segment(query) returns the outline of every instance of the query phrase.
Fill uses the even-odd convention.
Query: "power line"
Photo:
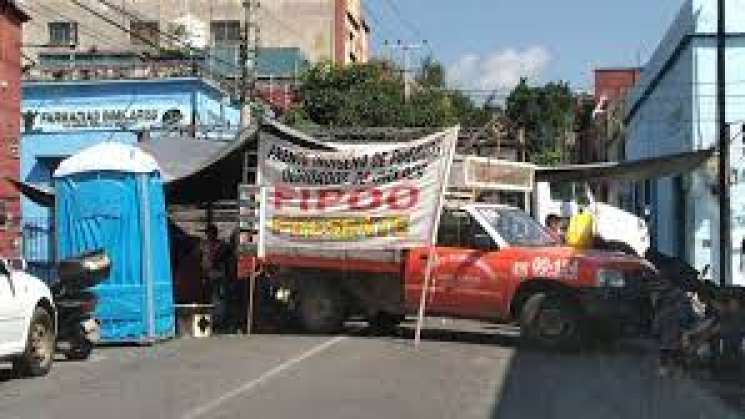
[[[47,18],[56,19],[61,17],[71,22],[76,20],[67,15],[50,6],[41,4],[35,4],[35,6],[39,6],[48,11],[49,12],[44,12],[31,6],[25,3],[23,7],[35,14],[43,16]],[[77,30],[110,46],[118,46],[117,41],[110,37],[84,26],[80,26]],[[32,19],[27,23],[29,23],[42,29],[48,29],[44,25]]]
[[[373,31],[373,35],[378,31],[391,36],[383,36],[382,39],[386,39],[387,38],[392,39],[397,37],[393,33],[388,26],[383,24],[383,20],[378,17],[372,10],[368,5],[368,3],[362,3],[365,15],[370,16],[378,29],[377,31]]]
[[[78,0],[71,0],[71,2],[89,13],[135,38],[149,46],[159,51],[163,49],[158,43],[147,37],[135,32],[109,17],[93,9],[89,6],[82,3]],[[201,49],[192,46],[180,39],[181,46],[191,52],[195,52],[201,57],[210,58],[216,61],[229,65],[235,69],[239,69],[235,64],[221,59]],[[230,80],[226,77],[217,75],[208,66],[195,60],[194,64],[206,70],[210,75],[228,81]],[[155,30],[159,35],[176,36],[172,34],[167,34],[156,28]],[[126,15],[124,11],[118,10],[120,14]],[[104,1],[98,0],[102,4],[108,6]],[[233,82],[235,88],[235,82]]]
[[[192,53],[196,52],[199,55],[233,67],[235,69],[241,69],[236,64],[229,61],[223,60],[211,54],[205,49],[194,47],[188,42],[184,40],[177,35],[162,31],[160,28],[153,28],[158,35],[164,36],[177,43]],[[109,1],[105,0],[96,0],[100,3],[115,10],[119,13],[132,19],[139,20],[142,18],[124,8],[113,4]],[[130,28],[126,28],[122,25],[116,24],[117,27],[131,35],[136,35],[140,40],[145,39],[137,34],[133,33]],[[71,0],[75,3],[82,7],[77,0]],[[159,44],[154,47],[161,50],[161,48]]]
[[[427,41],[421,30],[409,20],[405,18],[403,14],[394,1],[390,0],[384,0],[390,10],[392,11],[394,16],[416,37],[418,37],[425,43],[431,55],[433,54],[433,50]]]

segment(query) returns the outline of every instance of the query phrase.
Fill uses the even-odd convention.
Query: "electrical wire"
[[[67,15],[66,15],[50,6],[39,3],[34,5],[34,7],[28,4],[24,4],[24,8],[32,12],[31,14],[39,15],[50,19],[50,21],[61,17],[73,23],[76,20]],[[84,26],[79,26],[78,31],[100,41],[109,46],[118,47],[119,42],[111,37]],[[45,30],[48,28],[40,23],[32,19],[28,23]],[[49,12],[45,12],[35,8],[38,6]]]
[[[199,48],[195,47],[177,35],[163,31],[159,28],[155,28],[155,32],[159,35],[163,36],[179,44],[184,48],[191,52],[230,66],[237,70],[241,70],[241,67],[232,62],[221,59],[209,53],[208,49]],[[114,10],[120,14],[135,20],[141,20],[141,17],[133,13],[106,0],[96,0],[101,4]],[[121,25],[117,25],[122,30],[132,35],[137,35],[142,39],[138,34],[134,34],[129,28],[125,28]],[[82,8],[92,13],[91,10],[87,10],[87,6],[83,7],[77,4]],[[71,0],[75,3],[81,3],[76,0]],[[160,49],[159,45],[155,46]]]

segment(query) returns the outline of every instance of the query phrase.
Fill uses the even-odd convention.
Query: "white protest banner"
[[[458,128],[453,128],[412,142],[378,145],[340,146],[334,151],[322,151],[278,138],[261,138],[259,149],[259,177],[262,185],[267,187],[265,244],[268,252],[273,253],[279,249],[298,248],[339,250],[378,249],[397,249],[430,244],[433,224],[450,161],[458,134]]]

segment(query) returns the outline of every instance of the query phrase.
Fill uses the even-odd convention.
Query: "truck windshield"
[[[542,246],[554,246],[559,243],[550,235],[546,229],[524,212],[518,209],[487,207],[481,207],[476,209],[507,243],[512,246],[529,246],[533,247]]]

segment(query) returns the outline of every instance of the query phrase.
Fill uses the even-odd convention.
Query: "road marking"
[[[224,403],[232,399],[250,391],[290,368],[309,358],[322,352],[348,338],[345,336],[338,336],[314,347],[307,351],[275,367],[253,380],[249,381],[230,391],[194,409],[182,416],[183,419],[194,419],[204,416],[211,411],[214,410]]]

